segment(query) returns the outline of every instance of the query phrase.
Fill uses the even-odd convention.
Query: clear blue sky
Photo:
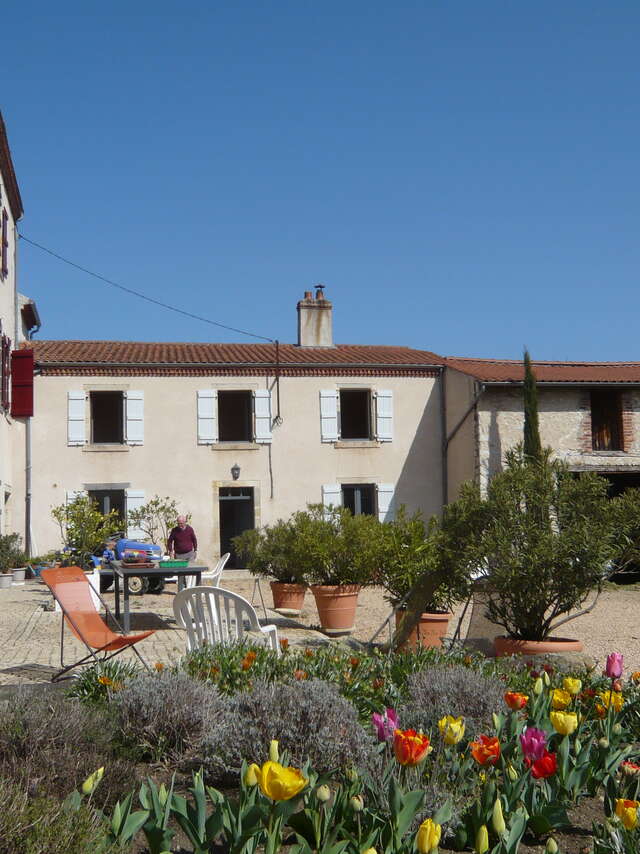
[[[228,324],[285,341],[296,341],[295,302],[318,281],[334,304],[334,334],[337,343],[403,344],[453,355],[519,357],[525,343],[538,359],[640,360],[638,295],[640,187],[639,168],[640,4],[635,0],[606,4],[599,0],[366,2],[290,0],[219,2],[29,2],[2,7],[2,108],[25,206],[22,233],[82,264],[124,284]],[[21,243],[20,288],[36,299],[45,324],[39,337],[217,341],[252,341],[172,314],[119,293]]]

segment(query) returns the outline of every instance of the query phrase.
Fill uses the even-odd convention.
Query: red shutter
[[[11,354],[11,415],[15,417],[33,417],[33,404],[34,396],[33,392],[34,378],[34,355],[32,349],[23,349],[21,350],[14,350]]]

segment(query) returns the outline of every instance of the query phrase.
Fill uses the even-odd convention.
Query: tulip
[[[486,825],[482,825],[478,830],[476,834],[474,850],[477,854],[484,854],[488,851],[489,845],[488,831]]]
[[[94,792],[104,775],[104,765],[94,772],[86,779],[82,785],[81,790],[84,795],[90,795]]]
[[[453,716],[448,715],[439,720],[438,725],[439,729],[444,741],[448,745],[454,745],[460,742],[464,736],[465,726],[463,717],[454,718]]]
[[[546,669],[545,669],[542,675],[543,682],[546,687],[549,687],[550,683],[550,678],[548,673]]]
[[[621,735],[623,730],[621,724],[617,723],[615,723],[612,728],[612,731],[614,735]]]
[[[525,758],[534,761],[538,759],[544,754],[546,747],[546,743],[547,737],[544,731],[534,727],[527,727],[520,736],[520,741],[523,754]]]
[[[260,767],[253,762],[248,768],[244,778],[244,785],[247,787],[255,787],[258,783],[258,775],[260,771]]]
[[[518,779],[518,775],[516,769],[509,763],[506,770],[509,778],[513,783]]]
[[[331,796],[331,792],[329,786],[325,784],[318,786],[315,793],[317,798],[321,803],[325,803],[329,800]]]
[[[578,719],[576,713],[571,713],[559,711],[552,711],[550,714],[550,718],[556,732],[562,735],[569,735],[575,731],[578,725]]]
[[[549,837],[546,844],[545,849],[545,854],[558,854],[558,847],[557,843],[553,837]]]
[[[364,808],[364,802],[362,796],[358,795],[353,795],[350,800],[350,806],[354,812],[361,812]]]
[[[441,836],[442,829],[440,824],[435,823],[430,817],[420,824],[416,839],[416,844],[419,854],[430,854],[437,851]]]
[[[531,772],[533,779],[544,779],[554,774],[557,770],[557,759],[556,754],[545,750],[543,756],[531,764]]]
[[[395,755],[398,762],[404,766],[415,766],[422,762],[432,750],[429,737],[412,729],[405,730],[395,729],[393,745]]]
[[[375,848],[372,847],[367,849],[362,853],[365,854],[377,854],[377,852]]]
[[[554,689],[551,693],[551,705],[554,710],[564,710],[570,705],[572,698],[571,694],[569,692],[562,689]]]
[[[619,653],[612,653],[607,656],[606,662],[605,675],[611,679],[616,679],[620,678],[623,672],[623,655]]]
[[[620,712],[624,703],[624,699],[622,693],[613,691],[600,692],[598,696],[599,696],[602,702],[602,706],[606,709],[613,708],[616,712]]]
[[[502,835],[506,829],[506,825],[504,819],[500,797],[497,797],[492,812],[492,825],[493,829],[498,836]]]
[[[506,692],[504,695],[504,699],[507,706],[512,710],[517,711],[522,709],[526,706],[529,699],[528,695],[516,692]]]
[[[279,762],[279,745],[278,740],[273,739],[270,743],[269,752],[269,760],[276,763]]]
[[[637,800],[620,799],[616,799],[615,813],[621,821],[624,827],[628,830],[632,830],[636,827],[638,820],[638,808],[640,804]]]
[[[269,760],[260,768],[256,767],[256,775],[261,792],[267,797],[276,801],[290,800],[302,791],[308,782],[299,769],[284,767],[277,762]]]
[[[582,684],[581,680],[575,678],[569,677],[564,677],[562,685],[564,690],[573,696],[578,695],[582,689]]]
[[[605,750],[609,748],[610,747],[610,743],[608,739],[604,737],[603,737],[598,740],[598,745],[601,749]]]
[[[537,696],[541,694],[543,690],[543,684],[542,679],[543,678],[539,677],[535,680],[534,684],[533,689],[534,694]]]
[[[388,708],[382,713],[372,713],[372,723],[377,733],[378,742],[385,742],[393,739],[394,730],[398,728],[399,722],[397,712],[392,708]]]
[[[626,760],[621,763],[621,770],[624,775],[631,776],[636,776],[640,775],[640,765],[639,765],[627,760]]]
[[[495,765],[500,756],[500,746],[498,738],[484,735],[479,735],[478,740],[469,742],[472,756],[481,766],[490,765]]]

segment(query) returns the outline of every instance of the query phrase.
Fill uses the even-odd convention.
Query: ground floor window
[[[344,507],[350,510],[353,515],[376,515],[376,489],[375,484],[343,484],[341,488],[342,490],[342,503]]]

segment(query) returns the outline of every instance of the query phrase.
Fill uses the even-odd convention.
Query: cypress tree
[[[524,356],[524,385],[523,389],[524,405],[524,454],[526,459],[539,461],[542,459],[542,448],[539,430],[537,385],[535,375],[532,369],[529,352],[525,349]]]

